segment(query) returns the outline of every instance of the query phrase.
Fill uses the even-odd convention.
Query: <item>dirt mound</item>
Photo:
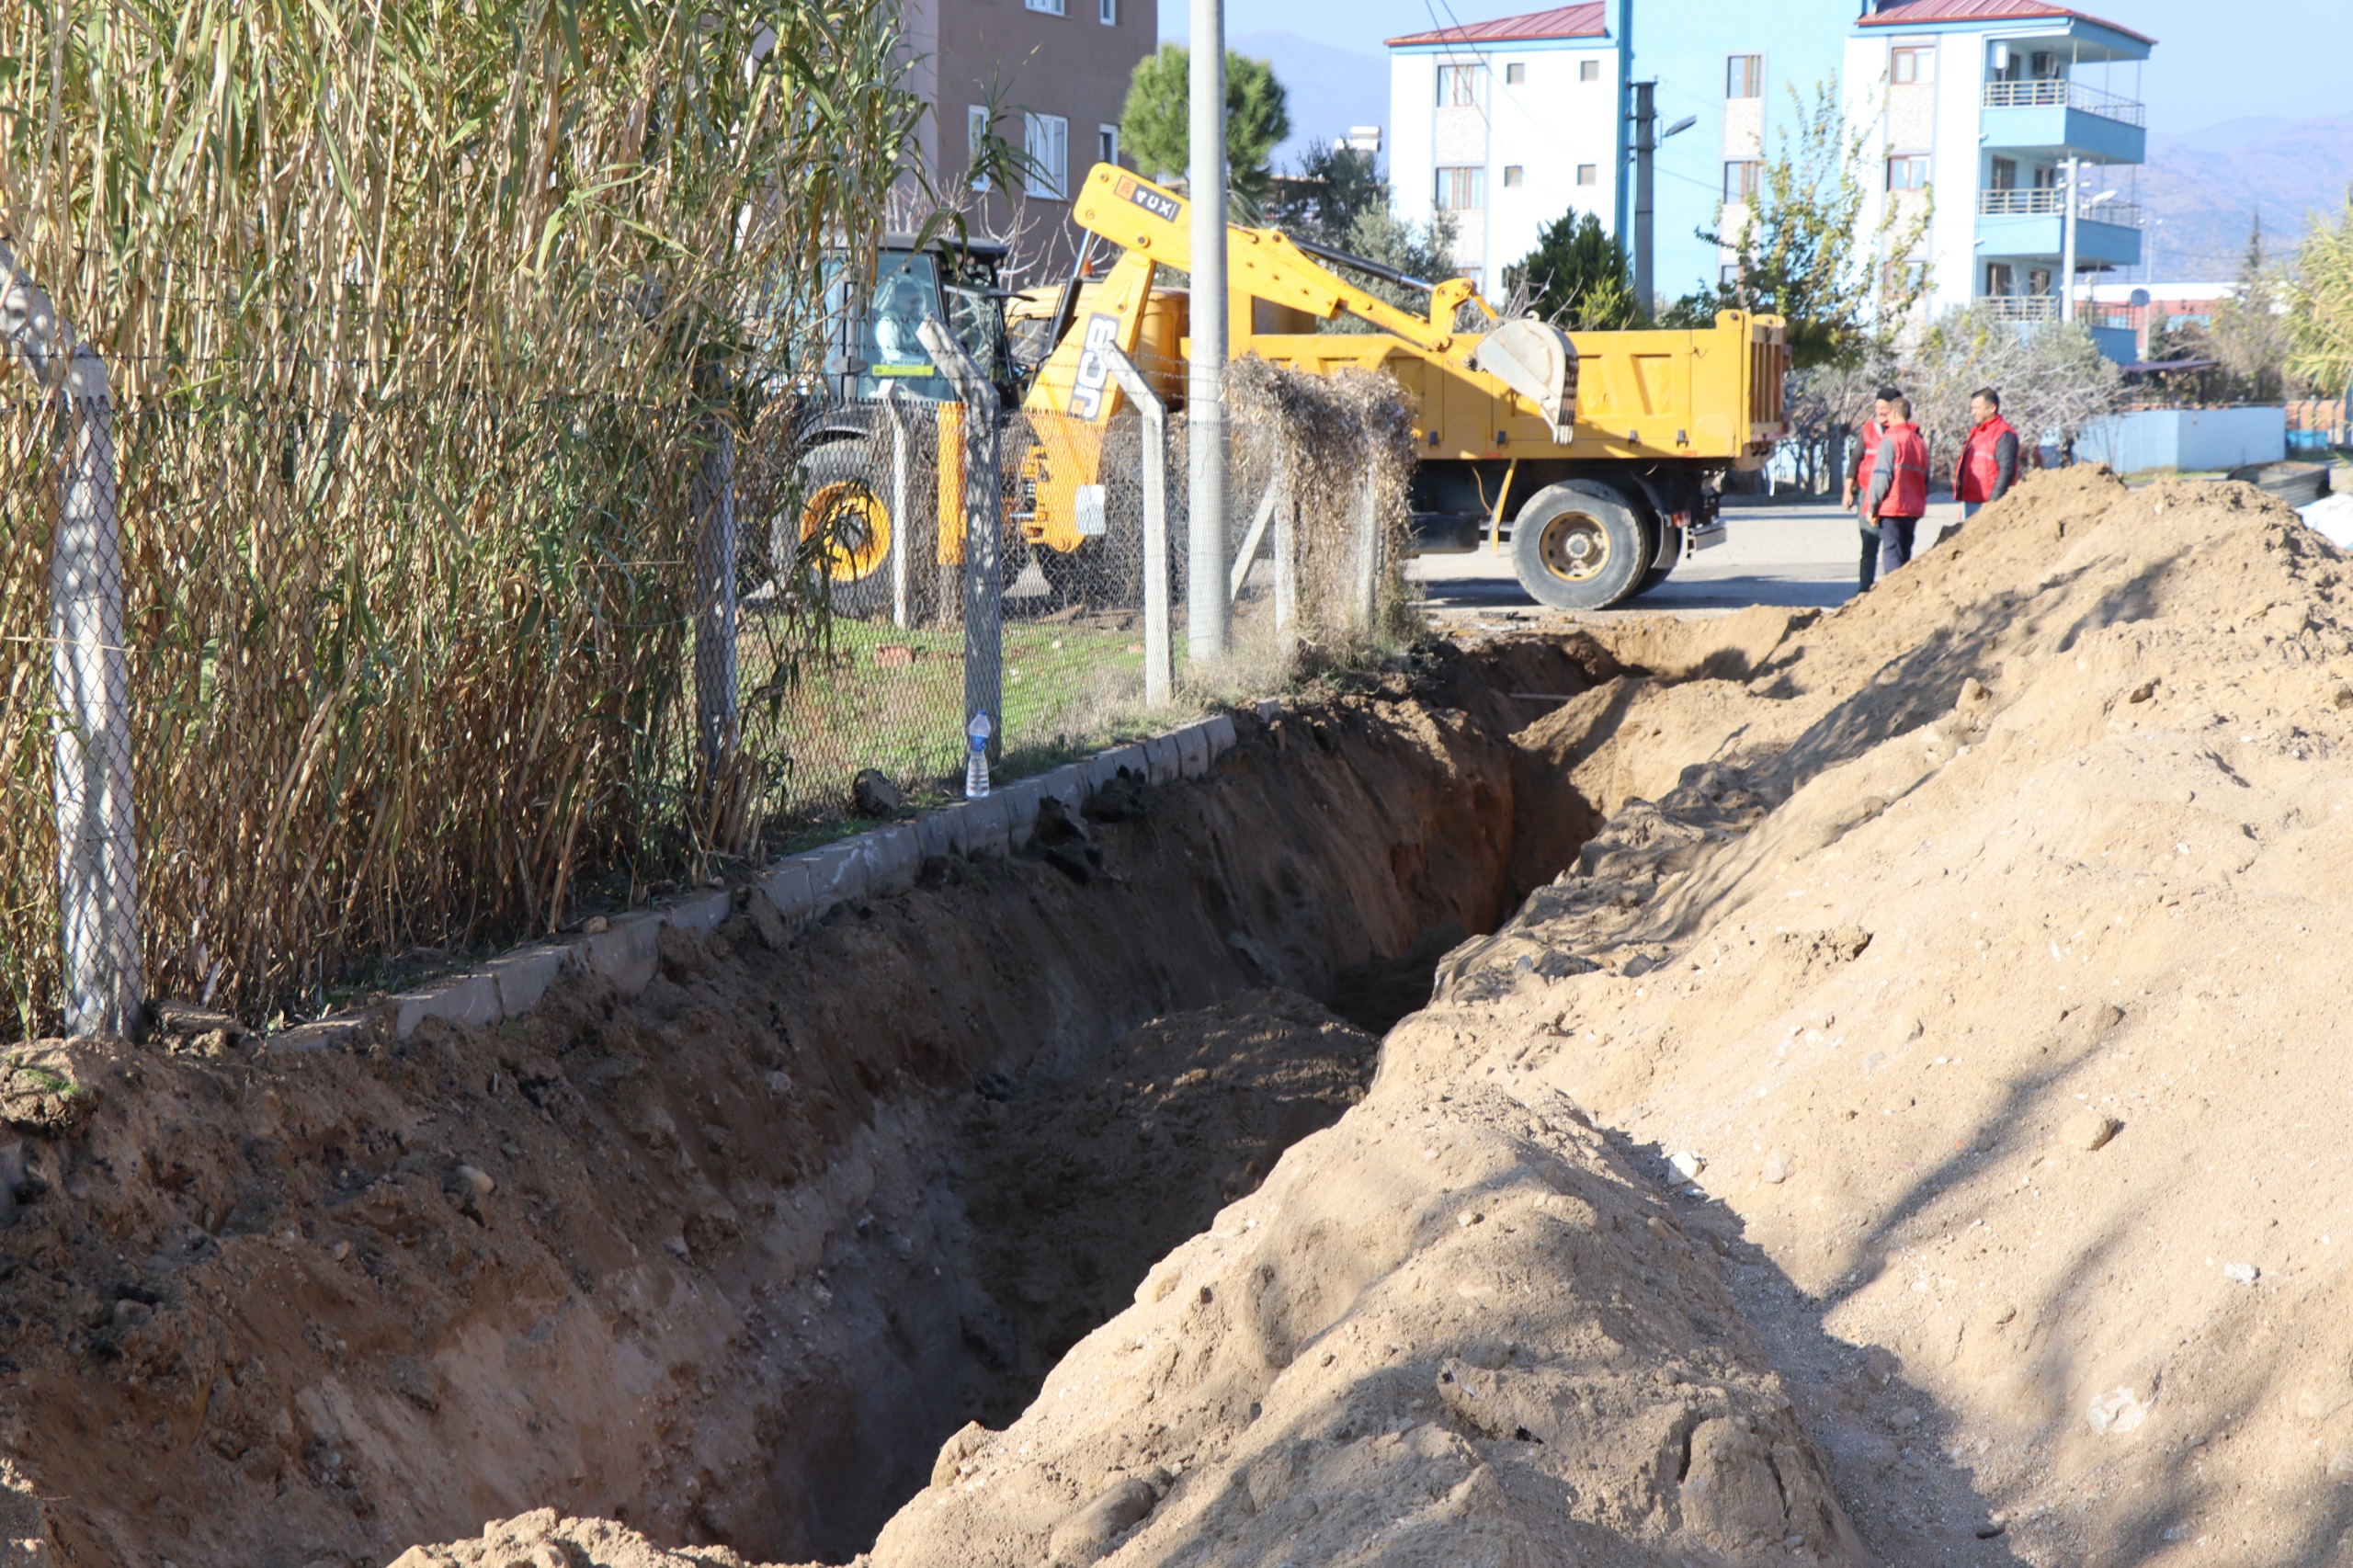
[[[565,1517],[550,1508],[487,1524],[479,1539],[409,1550],[392,1562],[391,1568],[744,1568],[744,1558],[723,1547],[666,1549],[610,1520]]]
[[[1747,682],[1588,693],[1596,712],[1542,737],[1617,812],[1579,864],[1448,968],[1444,1001],[1392,1035],[1383,1070],[1431,1085],[1518,1080],[1563,1094],[1646,1144],[1686,1222],[1722,1243],[1745,1314],[1794,1388],[1870,1546],[1891,1562],[1977,1555],[2052,1563],[2339,1562],[2353,1547],[2353,1074],[2344,1063],[2341,939],[2353,868],[2353,659],[2346,558],[2250,489],[2180,483],[2133,492],[2083,472],[2039,479],[1871,593],[1785,639]]]
[[[1368,1101],[1283,1156],[1269,1182],[1152,1268],[1131,1309],[1089,1336],[1062,1363],[1026,1415],[1001,1434],[968,1427],[941,1450],[931,1487],[887,1527],[870,1555],[875,1568],[1008,1568],[1088,1563],[1113,1551],[1122,1565],[1272,1562],[1534,1565],[1572,1544],[1582,1560],[1627,1564],[1776,1559],[1862,1562],[1788,1397],[1750,1348],[1715,1270],[1651,1190],[1564,1100],[1515,1099],[1488,1087],[1432,1096],[1421,1085],[1387,1077]]]

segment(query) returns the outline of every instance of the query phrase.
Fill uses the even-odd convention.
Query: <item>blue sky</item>
[[[2242,0],[2226,7],[2212,0],[2087,0],[2080,8],[2155,38],[2159,44],[2144,71],[2143,90],[2153,131],[2177,134],[2246,117],[2311,118],[2353,113],[2347,72],[2353,54],[2353,5],[2342,0]],[[1229,36],[1285,30],[1332,46],[1378,57],[1383,38],[1459,20],[1467,22],[1544,8],[1545,0],[1227,0],[1226,25]],[[1161,35],[1182,41],[1188,33],[1189,9],[1183,0],[1160,0]]]

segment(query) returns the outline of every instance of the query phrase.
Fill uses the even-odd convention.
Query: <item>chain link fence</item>
[[[1297,663],[1347,657],[1393,613],[1410,420],[1394,391],[1244,364],[1232,379],[1233,669],[1186,665],[1186,427],[1130,405],[1100,426],[1050,413],[900,396],[856,405],[734,394],[689,410],[554,399],[515,409],[419,400],[335,406],[179,398],[149,405],[61,395],[0,405],[0,1005],[20,1034],[120,1027],[151,997],[187,999],[260,1022],[317,1015],[347,998],[763,857],[831,820],[916,808],[961,790],[968,722],[986,710],[999,776],[1031,771],[1166,717],[1148,666],[1162,657],[1168,698],[1198,701],[1222,676],[1273,686]],[[1169,385],[1171,367],[1147,366],[1139,383]]]

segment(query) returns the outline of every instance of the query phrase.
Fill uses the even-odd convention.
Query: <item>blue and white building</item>
[[[1659,128],[1693,122],[1661,144],[1654,165],[1654,278],[1668,299],[1728,278],[1732,254],[1699,236],[1735,233],[1766,161],[1826,89],[1866,146],[1871,170],[1862,232],[1876,233],[1886,212],[1926,204],[1932,214],[1921,246],[1888,264],[1925,268],[1930,311],[1990,298],[2021,321],[2058,314],[2063,285],[2067,160],[2085,170],[2074,197],[2077,278],[2139,265],[2141,243],[2135,177],[2146,140],[2137,74],[2154,42],[2133,29],[2042,0],[1591,0],[1587,3],[1392,39],[1391,172],[1401,214],[1417,220],[1453,213],[1461,267],[1487,287],[1532,247],[1537,231],[1570,207],[1595,212],[1631,246],[1630,84],[1654,80]]]

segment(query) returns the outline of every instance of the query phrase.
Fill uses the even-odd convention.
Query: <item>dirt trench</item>
[[[1489,931],[1577,849],[1596,813],[1509,738],[1535,713],[1620,672],[1597,643],[1574,639],[1469,653],[1434,644],[1413,674],[1265,721],[1238,714],[1242,743],[1208,780],[1107,797],[1059,859],[928,865],[916,890],[846,909],[797,934],[750,905],[709,938],[665,936],[659,976],[633,1000],[585,978],[562,986],[529,1017],[485,1031],[439,1026],[348,1053],[175,1055],[124,1042],[49,1043],[14,1059],[82,1092],[11,1101],[6,1224],[0,1228],[0,1447],[63,1562],[368,1565],[538,1506],[621,1521],[662,1543],[722,1543],[756,1559],[845,1561],[930,1479],[941,1441],[970,1421],[1008,1421],[1074,1342],[1126,1304],[1146,1269],[1365,1093],[1380,1030],[1427,996],[1430,967],[1465,932]]]

